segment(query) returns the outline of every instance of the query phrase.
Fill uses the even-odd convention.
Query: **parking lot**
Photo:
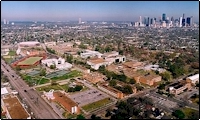
[[[98,90],[94,89],[91,89],[77,93],[69,95],[69,99],[70,98],[74,101],[80,106],[82,106],[86,105],[90,103],[92,103],[96,101],[98,101],[105,98],[109,97],[108,95]]]
[[[168,108],[173,108],[177,107],[177,103],[169,100],[165,98],[157,96],[153,94],[149,95],[151,94],[148,94],[144,95],[152,99],[154,103],[155,104],[156,104],[167,107]]]

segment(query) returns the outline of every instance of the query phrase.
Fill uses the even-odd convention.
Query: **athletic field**
[[[17,65],[32,65],[43,58],[44,57],[30,57],[18,63]]]

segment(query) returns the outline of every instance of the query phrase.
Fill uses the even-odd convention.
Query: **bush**
[[[185,118],[185,114],[180,110],[176,110],[171,114],[174,116],[180,119],[181,119]]]

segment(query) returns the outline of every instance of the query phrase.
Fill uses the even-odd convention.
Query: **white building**
[[[53,58],[55,59],[46,59],[41,61],[42,64],[47,66],[50,67],[51,65],[55,65],[57,69],[61,70],[68,69],[72,68],[72,64],[65,62],[65,59],[61,58],[57,59]]]
[[[49,100],[52,100],[56,98],[53,96],[53,94],[54,90],[52,89],[48,92],[44,92],[44,96]]]
[[[102,57],[106,60],[104,61],[107,61],[109,65],[115,62],[117,63],[121,62],[125,62],[126,58],[125,56],[119,55],[119,52],[113,51],[112,52],[106,53],[104,53]]]
[[[47,46],[55,46],[56,44],[56,42],[45,42],[44,44]]]
[[[93,58],[87,61],[87,64],[91,66],[91,68],[96,69],[94,70],[98,70],[100,66],[104,66],[102,65],[106,66],[111,64],[115,62],[117,63],[121,62],[125,62],[126,59],[125,56],[119,55],[119,53],[115,51],[113,51],[111,52],[103,54],[100,54],[98,58]]]
[[[94,70],[98,70],[100,66],[104,66],[103,65],[105,66],[109,64],[108,62],[101,58],[93,58],[95,59],[91,59],[87,61],[87,64],[91,66],[91,68],[96,69]]]
[[[60,64],[56,65],[56,68],[60,70],[64,70],[72,68],[72,64],[65,62],[64,64]]]
[[[101,54],[101,53],[97,51],[85,50],[85,52],[80,54],[81,58],[95,57],[96,56],[99,58],[101,58],[103,54]]]
[[[198,82],[199,82],[199,74],[196,74],[192,76],[186,78],[186,80],[188,80],[192,83],[194,84]]]

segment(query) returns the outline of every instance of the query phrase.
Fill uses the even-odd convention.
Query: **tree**
[[[46,70],[45,69],[41,69],[40,72],[40,76],[45,76],[46,74]]]
[[[55,69],[56,67],[56,65],[50,65],[50,69]]]
[[[117,82],[116,84],[116,80],[110,80],[109,82],[109,86],[113,86],[112,87],[116,86]]]
[[[16,67],[16,71],[20,71],[21,70],[20,66],[17,65]]]
[[[81,85],[77,85],[76,84],[75,91],[80,91],[83,87]]]
[[[180,110],[176,110],[171,114],[174,116],[180,119],[181,119],[185,118],[185,114]]]
[[[107,110],[106,111],[105,117],[107,117],[111,116],[111,111],[109,109]]]
[[[67,55],[66,60],[67,62],[72,63],[73,57],[71,54],[69,55]]]
[[[87,49],[87,46],[82,43],[79,45],[79,48],[83,49]]]
[[[129,85],[125,85],[123,89],[123,93],[132,94],[133,92],[132,87]]]
[[[81,114],[77,115],[77,118],[75,119],[85,119],[85,117]]]
[[[163,80],[168,81],[170,81],[172,78],[171,72],[167,71],[164,72],[159,75],[161,75]]]
[[[129,82],[131,84],[135,84],[136,83],[135,79],[130,79]]]

